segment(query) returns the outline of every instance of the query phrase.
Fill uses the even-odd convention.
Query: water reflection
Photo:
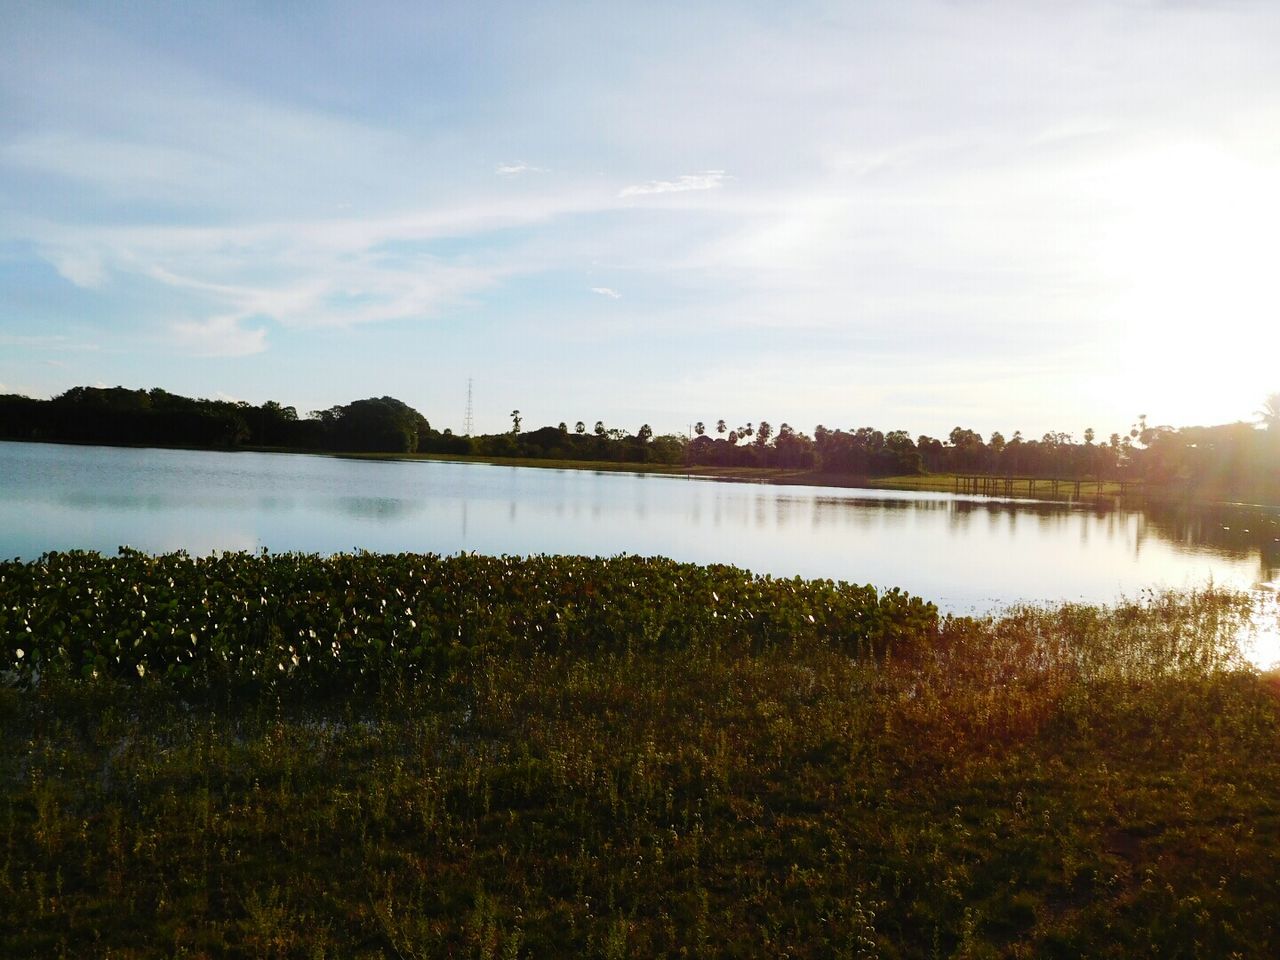
[[[334,500],[336,510],[354,518],[384,523],[402,520],[422,509],[422,505],[408,500],[384,497],[339,497]],[[268,507],[264,500],[264,508],[269,512],[279,509],[275,505]]]
[[[1150,586],[1191,586],[1207,581],[1244,588],[1280,577],[1280,510],[1240,507],[1134,506],[995,499],[947,494],[732,484],[684,478],[440,463],[348,460],[313,456],[144,450],[0,443],[0,554],[32,558],[49,549],[90,548],[111,552],[124,543],[144,550],[268,549],[325,552],[352,550],[513,553],[660,554],[688,561],[731,563],[774,575],[822,577],[906,588],[956,612],[984,612],[1008,602],[1063,599],[1108,602]]]

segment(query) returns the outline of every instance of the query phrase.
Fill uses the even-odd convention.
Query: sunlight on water
[[[365,549],[375,552],[666,556],[683,562],[733,564],[763,575],[829,578],[904,590],[936,603],[944,613],[987,615],[1011,604],[1110,603],[1145,589],[1201,589],[1208,583],[1236,591],[1280,580],[1280,508],[1153,504],[1141,510],[1106,501],[1070,504],[921,492],[726,483],[684,478],[449,463],[360,461],[321,456],[208,452],[0,443],[0,557],[33,559],[46,550],[91,549],[111,554],[122,544],[147,552],[257,550],[327,553]],[[1275,650],[1274,635],[1253,641],[1263,659]]]
[[[1269,583],[1262,585],[1267,589],[1255,591],[1252,621],[1246,628],[1240,639],[1242,650],[1250,661],[1262,671],[1280,669],[1280,596],[1276,591],[1280,584]]]

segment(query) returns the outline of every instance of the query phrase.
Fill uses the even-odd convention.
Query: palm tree
[[[575,428],[575,432],[580,435],[585,432],[585,423],[580,420],[576,422]]]
[[[1280,427],[1280,392],[1269,394],[1263,404],[1262,409],[1256,412],[1261,418],[1263,423],[1269,431]]]
[[[603,422],[599,420],[595,423],[593,432],[598,436],[604,436],[607,431]]]
[[[518,434],[521,421],[520,411],[516,409],[512,411],[511,416],[513,424],[512,434]]]
[[[727,427],[724,419],[719,419],[717,422],[716,429],[719,434],[723,435],[726,431]]]

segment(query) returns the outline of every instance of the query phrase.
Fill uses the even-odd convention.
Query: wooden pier
[[[954,490],[959,493],[994,496],[1036,496],[1038,492],[1048,496],[1058,497],[1067,494],[1077,498],[1086,493],[1102,494],[1107,485],[1117,489],[1113,491],[1122,496],[1127,493],[1131,481],[1119,480],[1014,476],[1005,476],[978,474],[956,474]]]

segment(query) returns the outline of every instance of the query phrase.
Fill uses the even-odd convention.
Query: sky
[[[0,391],[47,397],[77,385],[159,387],[185,395],[292,404],[301,412],[386,394],[415,406],[437,427],[461,431],[471,379],[476,433],[507,429],[517,407],[526,428],[563,421],[684,433],[697,420],[891,429],[945,436],[957,424],[987,434],[1126,431],[1142,412],[1152,424],[1207,424],[1249,419],[1280,382],[1280,3],[1244,0],[766,2],[118,3],[0,2]]]

